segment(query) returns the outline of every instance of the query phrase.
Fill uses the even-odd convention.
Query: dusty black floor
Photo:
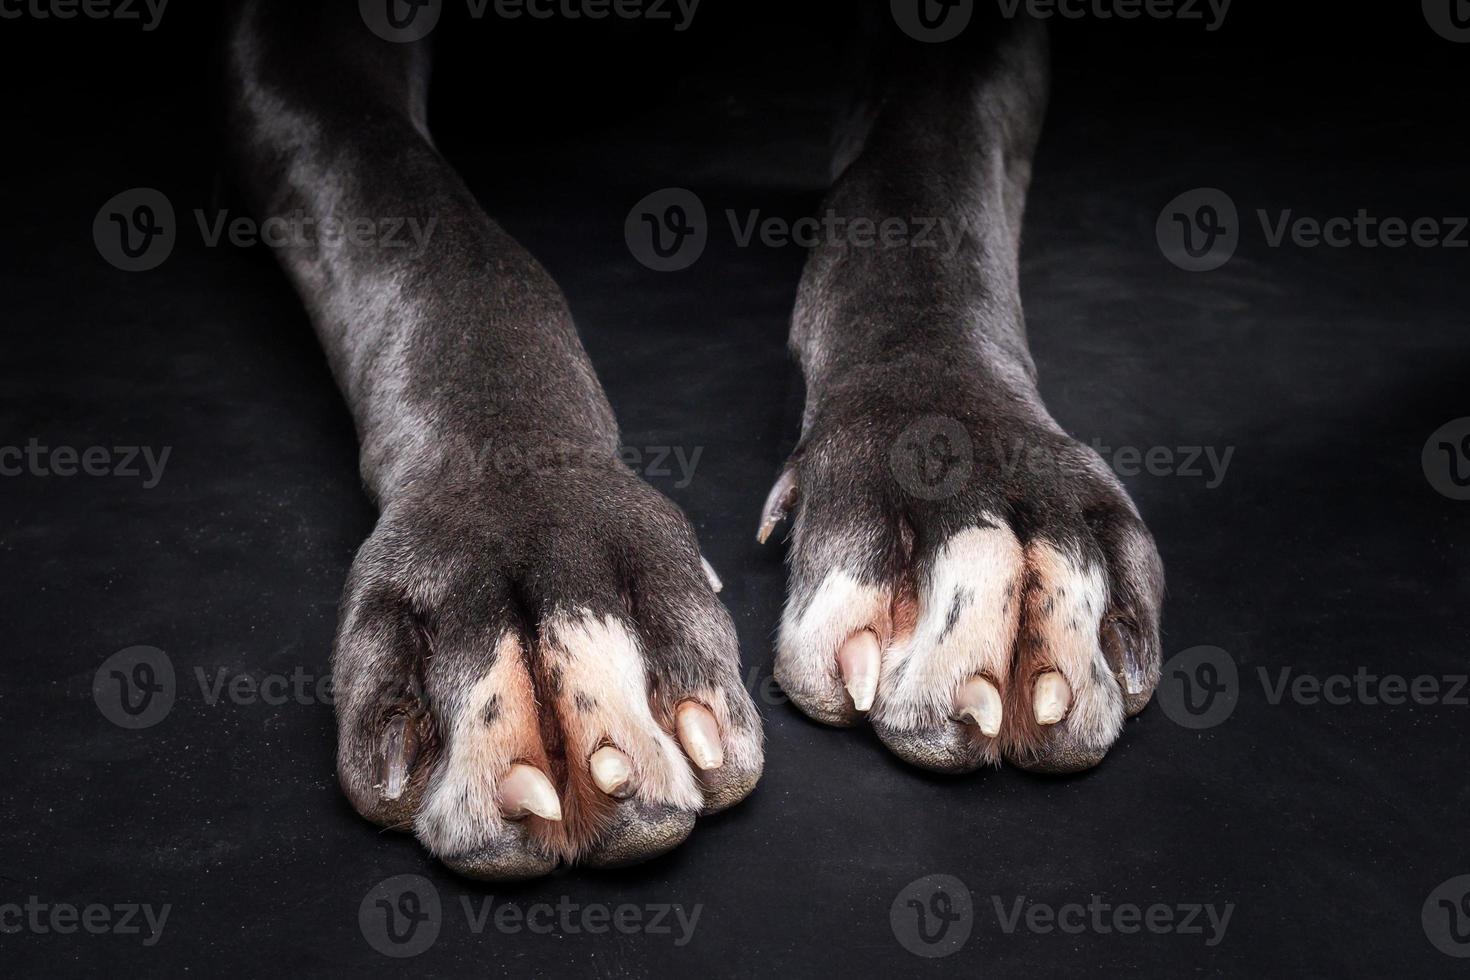
[[[634,67],[603,51],[595,78],[562,61],[519,89],[497,83],[441,102],[443,143],[492,210],[562,282],[631,446],[700,452],[693,477],[650,474],[694,519],[742,634],[744,664],[766,721],[769,767],[756,795],[666,858],[617,874],[571,871],[518,887],[484,887],[447,875],[408,837],[381,833],[354,816],[334,785],[332,711],[311,692],[276,706],[212,691],[219,679],[323,676],[344,570],[374,519],[357,483],[352,430],[299,306],[264,249],[204,248],[189,212],[230,205],[216,196],[203,26],[184,20],[148,35],[110,25],[7,22],[0,29],[44,57],[10,65],[0,278],[4,341],[0,446],[168,448],[163,477],[20,475],[0,478],[0,599],[6,643],[0,682],[0,959],[8,976],[193,975],[683,976],[1054,975],[1087,973],[1436,975],[1464,970],[1456,935],[1467,873],[1467,693],[1470,503],[1439,493],[1420,461],[1432,432],[1470,414],[1470,249],[1271,246],[1254,212],[1448,218],[1468,212],[1463,112],[1470,47],[1440,39],[1408,4],[1388,23],[1292,22],[1245,0],[1219,33],[1177,24],[1064,24],[1057,36],[1057,88],[1027,217],[1023,289],[1045,396],[1064,426],[1111,446],[1233,453],[1219,482],[1185,474],[1126,476],[1168,564],[1167,652],[1218,646],[1236,670],[1233,713],[1211,728],[1188,729],[1153,704],[1096,772],[1060,780],[999,771],[946,780],[904,768],[871,735],[816,727],[772,693],[771,639],[784,592],[780,547],[754,545],[758,505],[796,432],[801,381],[783,346],[801,250],[738,246],[720,223],[695,267],[666,275],[643,269],[624,247],[623,220],[633,202],[660,186],[690,186],[711,210],[802,216],[818,203],[831,86],[820,80],[828,51],[772,41]],[[170,259],[152,273],[122,273],[103,262],[91,242],[92,217],[109,196],[136,185],[163,189],[187,224]],[[1192,187],[1220,187],[1240,209],[1243,240],[1223,269],[1192,274],[1165,261],[1154,233],[1163,204]],[[102,661],[135,644],[163,650],[177,678],[173,708],[152,727],[128,731],[105,718],[92,691]],[[376,884],[400,874],[423,875],[442,905],[437,938],[412,961],[390,959],[370,944],[358,914]],[[1358,673],[1441,678],[1438,704],[1382,704],[1353,688],[1342,705],[1273,693],[1283,670],[1321,680]],[[920,959],[909,898],[931,901],[930,875],[953,876],[952,956]],[[70,905],[169,907],[161,933],[59,933]],[[581,918],[678,903],[694,925],[589,935]],[[1196,902],[1228,920],[1125,933],[1130,907],[1166,906],[1178,926]],[[1112,907],[1048,930],[1041,916],[1092,899]],[[557,109],[520,108],[540,91]]]

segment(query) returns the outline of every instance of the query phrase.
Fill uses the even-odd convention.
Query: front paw
[[[698,816],[730,806],[749,793],[763,768],[759,718],[740,681],[738,645],[732,624],[703,568],[693,530],[677,507],[623,470],[611,465],[566,470],[510,493],[471,486],[439,487],[390,504],[358,555],[346,586],[334,656],[340,783],[359,813],[380,824],[409,830],[450,868],[476,878],[513,879],[545,874],[565,860],[612,866],[649,858],[684,841]]]
[[[1009,411],[975,402],[948,405],[944,414],[870,408],[810,427],[768,502],[763,535],[788,508],[795,516],[787,606],[779,633],[775,675],[804,713],[830,725],[851,725],[866,716],[891,751],[917,766],[960,773],[1005,759],[1026,769],[1067,773],[1096,765],[1120,735],[1125,717],[1142,709],[1157,682],[1163,571],[1154,543],[1123,488],[1094,451],[1067,437],[1042,413]]]

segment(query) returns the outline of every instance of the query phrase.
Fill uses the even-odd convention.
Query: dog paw
[[[1119,482],[1093,450],[1069,438],[1042,413],[1017,415],[957,405],[941,416],[869,408],[834,420],[817,416],[770,494],[760,531],[762,541],[789,510],[794,514],[787,607],[781,624],[775,668],[778,681],[797,706],[814,720],[845,727],[866,718],[889,749],[912,764],[936,771],[960,773],[1005,760],[1034,771],[1071,772],[1096,765],[1121,734],[1125,718],[1141,710],[1158,682],[1162,567],[1151,536]]]
[[[355,560],[344,594],[333,661],[337,700],[339,780],[359,813],[381,825],[412,831],[427,849],[453,869],[470,877],[503,880],[543,875],[564,861],[606,866],[637,862],[675,847],[689,835],[697,817],[735,804],[750,792],[763,769],[760,719],[740,682],[738,641],[686,518],[669,501],[623,470],[568,469],[518,493],[488,495],[480,488],[436,489],[389,505]]]

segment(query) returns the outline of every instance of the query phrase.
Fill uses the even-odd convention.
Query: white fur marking
[[[940,552],[921,594],[919,619],[913,634],[897,642],[886,652],[878,708],[874,717],[895,728],[906,730],[938,726],[952,713],[957,691],[970,677],[985,674],[1002,681],[1007,676],[1019,619],[1019,596],[1014,594],[1021,583],[1022,547],[1003,522],[987,516],[993,527],[970,527],[953,536]]]
[[[1044,646],[1042,660],[1064,674],[1074,696],[1066,722],[1084,744],[1106,747],[1120,734],[1124,715],[1122,695],[1099,645],[1099,626],[1108,604],[1108,584],[1102,569],[1093,563],[1084,564],[1046,544],[1034,544],[1028,553],[1037,578],[1037,632]],[[1043,610],[1049,598],[1050,611]]]
[[[796,698],[817,699],[823,708],[839,710],[848,703],[837,664],[837,649],[851,634],[872,625],[882,638],[889,632],[890,600],[886,590],[864,585],[848,572],[840,569],[829,572],[804,608],[798,613],[796,603],[787,603],[779,633],[777,661],[778,673],[788,694]]]
[[[443,761],[436,768],[414,825],[418,836],[436,855],[463,855],[499,835],[503,820],[496,802],[496,784],[515,761],[541,756],[533,687],[521,656],[520,643],[509,633],[499,643],[492,668],[464,694],[449,725]],[[487,725],[484,714],[493,697],[496,708],[495,722]]]
[[[588,760],[605,738],[630,757],[636,775],[637,795],[651,801],[696,810],[703,806],[703,792],[676,741],[658,725],[651,712],[643,656],[636,638],[614,617],[596,618],[584,610],[573,616],[558,616],[547,622],[546,637],[562,660],[562,680],[558,711],[568,743],[568,753],[577,764]],[[580,694],[584,705],[576,703]]]

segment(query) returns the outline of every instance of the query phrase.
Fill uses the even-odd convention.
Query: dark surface
[[[151,35],[116,24],[0,22],[0,35],[41,58],[7,62],[2,443],[173,447],[159,486],[113,477],[0,478],[3,626],[0,902],[170,904],[162,941],[146,948],[138,935],[0,933],[0,961],[12,976],[236,974],[708,976],[1057,975],[1140,969],[1151,975],[1321,973],[1428,975],[1464,970],[1425,937],[1420,910],[1439,883],[1470,871],[1465,825],[1467,705],[1271,704],[1256,672],[1465,674],[1470,506],[1435,492],[1419,463],[1429,433],[1470,411],[1470,249],[1269,248],[1252,218],[1236,258],[1215,273],[1184,273],[1160,256],[1153,225],[1165,201],[1194,186],[1226,189],[1242,211],[1449,217],[1466,212],[1463,112],[1470,48],[1435,37],[1411,3],[1387,22],[1351,24],[1241,4],[1219,32],[1171,23],[1064,24],[1056,33],[1057,81],[1028,211],[1023,288],[1044,395],[1070,432],[1115,446],[1235,447],[1226,478],[1126,477],[1167,562],[1166,654],[1206,644],[1226,649],[1240,668],[1239,706],[1221,726],[1191,732],[1151,705],[1097,771],[1064,780],[1003,771],[937,779],[902,766],[869,733],[821,729],[770,693],[771,642],[784,590],[780,548],[753,543],[761,498],[796,434],[801,381],[783,346],[801,250],[736,247],[723,226],[692,270],[660,275],[637,265],[622,241],[627,208],[659,186],[688,185],[710,206],[799,216],[817,207],[833,91],[819,17],[718,36],[731,5],[712,10],[677,54],[646,59],[669,35],[652,30],[614,51],[584,31],[569,53],[542,28],[513,40],[540,69],[447,67],[440,81],[479,80],[436,101],[440,139],[490,209],[560,280],[632,447],[703,447],[693,483],[650,478],[689,512],[723,581],[768,733],[768,772],[753,797],[669,856],[629,871],[569,872],[521,886],[485,887],[450,876],[406,836],[382,833],[356,817],[335,787],[329,706],[208,703],[195,676],[324,673],[344,571],[374,519],[357,483],[352,429],[296,300],[263,249],[203,248],[192,229],[160,270],[129,275],[104,264],[91,244],[91,219],[108,196],[139,184],[164,189],[180,212],[212,207],[208,27],[178,9]],[[1093,894],[1115,904],[1233,903],[1225,940],[1207,947],[1208,935],[1003,932],[992,902],[1086,903]],[[691,941],[673,935],[473,932],[459,901],[547,903],[702,906]],[[90,689],[101,661],[136,643],[166,650],[180,678],[175,707],[157,726],[126,732],[101,716]],[[890,906],[909,882],[934,873],[959,877],[975,898],[973,933],[961,952],[935,961],[910,956],[890,929]],[[378,881],[407,872],[428,877],[446,910],[437,942],[410,962],[380,956],[359,931],[358,906]]]

